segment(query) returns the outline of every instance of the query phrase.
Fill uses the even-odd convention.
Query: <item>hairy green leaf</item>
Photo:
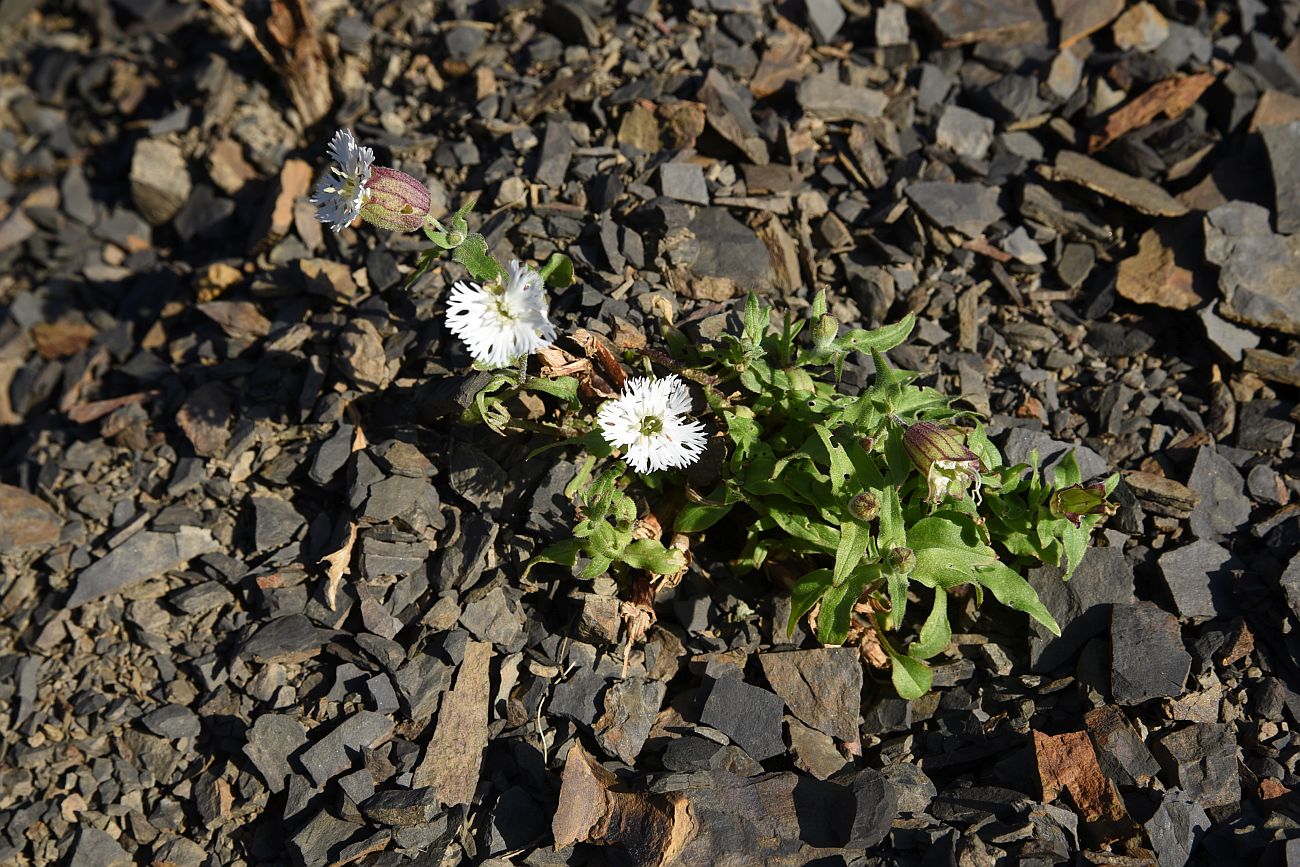
[[[908,651],[909,656],[919,659],[929,659],[946,649],[951,640],[952,634],[947,614],[947,593],[942,590],[936,590],[932,609],[921,628],[917,641],[912,643]]]
[[[912,657],[891,653],[891,679],[900,697],[909,700],[918,699],[930,690],[934,674],[925,663]]]
[[[453,252],[453,259],[465,267],[474,279],[480,282],[489,282],[498,278],[502,272],[500,266],[488,251],[485,237],[479,234],[471,234]]]
[[[832,584],[833,577],[830,569],[817,569],[806,574],[791,591],[791,611],[787,626],[787,634],[791,634],[797,621],[806,614],[826,592]]]

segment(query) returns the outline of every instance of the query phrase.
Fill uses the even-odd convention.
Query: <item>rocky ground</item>
[[[396,864],[1227,864],[1300,862],[1300,644],[1300,479],[1293,451],[1300,356],[1300,3],[1080,0],[513,2],[133,0],[0,0],[0,863],[77,865]],[[648,640],[628,648],[614,582],[521,567],[539,547],[568,534],[575,457],[453,422],[477,381],[440,319],[445,287],[464,274],[448,263],[403,289],[420,240],[371,230],[322,231],[304,197],[335,127],[349,126],[389,164],[430,180],[440,213],[479,193],[475,224],[501,253],[541,263],[556,249],[574,257],[579,283],[554,298],[555,318],[627,348],[655,338],[661,316],[702,340],[716,334],[747,289],[800,311],[825,286],[839,320],[875,326],[915,311],[920,326],[893,358],[988,414],[995,438],[1014,459],[1076,447],[1086,476],[1121,471],[1120,509],[1068,586],[1049,568],[1031,576],[1064,632],[1054,639],[1007,610],[957,599],[957,634],[925,699],[903,703],[858,648],[826,649],[783,628],[789,600],[769,582],[730,577],[723,553],[702,549],[682,585],[661,594]],[[869,360],[846,368],[847,388],[870,382]]]

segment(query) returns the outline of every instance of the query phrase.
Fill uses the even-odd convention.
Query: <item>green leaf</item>
[[[1081,472],[1076,460],[1074,451],[1070,449],[1054,469],[1053,482],[1055,488],[1059,490],[1081,483]]]
[[[925,663],[912,657],[891,653],[891,679],[896,690],[900,697],[907,700],[914,700],[921,697],[931,689],[933,673]]]
[[[434,261],[439,254],[439,250],[425,250],[421,254],[415,270],[409,275],[404,284],[404,289],[409,291],[418,280],[431,269]]]
[[[533,568],[542,564],[554,564],[571,568],[575,565],[578,555],[582,552],[584,545],[583,541],[577,537],[560,541],[544,549],[533,557],[526,566],[521,577],[526,578]]]
[[[816,603],[832,585],[832,570],[822,568],[809,572],[796,584],[791,593],[791,611],[787,626],[787,635],[792,634],[795,625]]]
[[[674,531],[682,533],[696,533],[710,528],[730,512],[735,504],[716,505],[689,503],[679,511],[674,523]]]
[[[548,260],[539,271],[540,275],[547,284],[557,289],[564,289],[574,284],[574,272],[572,263],[568,256],[558,252],[552,254]]]
[[[929,659],[946,649],[951,640],[952,634],[947,614],[947,593],[942,590],[936,590],[932,609],[921,629],[917,641],[912,643],[907,654],[915,659]]]
[[[839,543],[839,534],[836,529],[814,518],[793,503],[774,503],[769,499],[763,506],[780,528],[790,535],[808,542],[828,553],[835,551]]]
[[[475,280],[485,283],[497,279],[501,273],[501,267],[488,252],[486,240],[481,234],[473,234],[466,237],[465,241],[453,250],[453,259],[464,266]]]
[[[892,548],[906,545],[906,532],[901,502],[896,489],[892,486],[886,486],[880,491],[881,507],[878,517],[878,544],[882,554],[887,552]]]
[[[997,448],[988,437],[983,424],[976,424],[973,430],[967,433],[966,444],[980,459],[982,466],[988,471],[995,471],[1003,466],[1003,459]]]
[[[908,576],[896,570],[887,568],[885,571],[891,606],[890,616],[895,628],[901,627],[906,612]]]
[[[806,447],[811,455],[829,468],[829,478],[832,494],[839,497],[845,484],[855,474],[855,467],[842,445],[833,441],[830,431],[823,425],[815,423],[814,428],[815,439],[811,437]],[[820,449],[815,447],[820,444]]]
[[[579,383],[576,378],[567,376],[555,377],[557,378],[529,377],[524,384],[524,389],[543,393],[558,397],[567,402],[571,403],[577,399]]]
[[[826,314],[828,308],[825,290],[821,289],[816,294],[812,302],[808,316],[808,320],[815,323],[820,317]]]
[[[452,231],[463,236],[468,235],[468,226],[466,218],[469,212],[475,207],[477,200],[477,196],[471,196],[453,215],[451,219]]]
[[[1050,613],[1039,599],[1031,585],[1019,574],[998,560],[975,570],[975,579],[980,585],[989,589],[1002,604],[1028,614],[1046,627],[1055,635],[1060,635],[1060,628]]]
[[[861,592],[861,584],[853,580],[848,580],[842,584],[834,585],[826,590],[818,616],[817,639],[824,644],[842,644],[847,637],[852,615],[852,610]]]
[[[845,518],[840,527],[840,539],[836,550],[833,574],[835,584],[841,584],[861,563],[871,537],[869,528],[850,516]]]
[[[667,548],[657,540],[649,539],[639,539],[626,546],[619,558],[633,568],[647,571],[659,575],[671,575],[684,569],[686,565],[685,557],[681,551],[675,548]]]
[[[751,292],[747,297],[743,320],[742,345],[748,350],[757,349],[761,342],[768,332],[769,316],[769,308],[760,302],[757,295]]]

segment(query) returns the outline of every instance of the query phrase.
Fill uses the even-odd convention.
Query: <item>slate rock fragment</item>
[[[491,811],[488,821],[488,854],[496,854],[524,849],[535,843],[547,832],[549,824],[547,815],[523,786],[515,785],[503,791]]]
[[[527,637],[524,632],[526,617],[517,595],[499,584],[484,591],[476,590],[470,593],[463,604],[460,622],[477,640],[497,643],[508,652],[515,652],[521,649]]]
[[[140,721],[150,731],[160,736],[175,740],[198,737],[201,732],[200,718],[189,708],[178,704],[168,704],[160,707],[142,717]]]
[[[278,793],[284,789],[290,776],[296,772],[289,762],[289,758],[308,743],[307,732],[301,722],[293,716],[275,713],[259,713],[247,731],[247,742],[243,748],[244,753],[252,763],[272,793]]]
[[[1123,705],[1138,704],[1158,697],[1178,697],[1184,693],[1192,659],[1184,646],[1177,618],[1148,601],[1129,604],[1115,604],[1111,611],[1111,694],[1116,703]]]
[[[1238,747],[1231,724],[1197,722],[1155,737],[1152,750],[1167,776],[1166,781],[1180,789],[1206,809],[1234,806],[1241,800],[1241,790],[1237,766]]]
[[[306,525],[306,519],[297,510],[292,503],[280,497],[268,495],[251,497],[256,551],[263,552],[283,547],[291,542]]]
[[[1247,568],[1245,563],[1215,542],[1203,539],[1161,554],[1157,564],[1180,618],[1211,618],[1217,616],[1231,616],[1237,613],[1232,590],[1238,576]]]
[[[1197,847],[1201,838],[1211,828],[1211,822],[1202,805],[1178,788],[1172,788],[1164,792],[1159,805],[1149,820],[1144,824],[1144,828],[1155,852],[1159,867],[1184,867]]]
[[[985,159],[992,145],[995,126],[993,121],[965,108],[951,104],[946,107],[941,115],[935,132],[936,144],[955,153],[977,161]]]
[[[765,677],[793,714],[805,724],[846,742],[857,739],[863,681],[862,665],[857,652],[851,648],[828,648],[760,654],[759,658]]]
[[[604,711],[593,727],[593,732],[602,750],[619,758],[630,765],[634,765],[655,721],[666,692],[665,684],[635,676],[613,683],[603,694]]]
[[[47,548],[57,543],[64,522],[51,507],[38,497],[12,485],[0,484],[0,555]]]
[[[998,203],[1000,189],[977,183],[958,183],[938,181],[919,181],[909,183],[904,191],[908,199],[927,219],[941,228],[954,230],[970,238],[980,237],[987,227],[1004,215]]]
[[[1134,576],[1132,566],[1119,548],[1093,547],[1088,550],[1069,582],[1061,581],[1062,571],[1057,567],[1046,566],[1029,570],[1027,579],[1060,627],[1061,636],[1055,636],[1035,622],[1031,621],[1030,668],[1037,672],[1050,671],[1068,661],[1091,639],[1108,629],[1111,606],[1134,601]]]
[[[818,779],[825,780],[842,771],[846,763],[846,759],[835,746],[834,740],[829,736],[804,724],[797,719],[787,715],[785,721],[796,766],[810,773]]]
[[[393,733],[394,722],[386,716],[362,709],[335,726],[322,736],[315,738],[311,745],[300,756],[301,764],[316,785],[322,786],[331,779],[351,767],[355,756],[364,748],[375,748]]]
[[[749,684],[735,676],[725,676],[714,680],[701,711],[700,721],[720,731],[758,761],[782,754],[786,750],[782,733],[783,701],[771,692]]]
[[[888,96],[880,91],[864,87],[841,83],[834,73],[827,72],[808,76],[799,84],[796,95],[800,106],[808,113],[825,121],[841,121],[866,122],[881,116],[889,102]]]
[[[410,789],[393,789],[376,792],[358,805],[363,816],[372,822],[395,827],[411,827],[427,823],[439,812],[436,795],[430,787]]]
[[[1288,235],[1300,232],[1300,121],[1290,123],[1265,126],[1260,131],[1266,147],[1274,185],[1274,227],[1279,234]]]
[[[88,825],[81,825],[76,832],[77,836],[69,855],[67,863],[68,867],[130,867],[136,862],[113,837],[103,831]]]
[[[139,582],[171,570],[180,568],[196,557],[219,550],[220,546],[209,530],[191,526],[182,526],[176,533],[141,531],[136,533],[106,555],[85,568],[78,574],[75,588],[64,606],[71,609],[109,594],[121,591]]]
[[[1193,534],[1200,539],[1216,540],[1233,534],[1249,521],[1252,505],[1244,492],[1245,484],[1237,468],[1210,446],[1201,446],[1186,485],[1201,497],[1188,519]]]
[[[453,688],[443,695],[439,708],[437,722],[422,759],[414,772],[414,786],[433,786],[440,804],[452,806],[471,803],[478,783],[483,754],[488,745],[489,693],[489,667],[493,654],[492,645],[484,642],[471,641],[466,644],[463,658],[457,671]]]
[[[1086,725],[1096,751],[1097,760],[1106,776],[1121,786],[1138,787],[1147,787],[1160,771],[1159,765],[1121,709],[1112,705],[1104,705],[1088,712],[1085,716]]]
[[[1188,207],[1151,181],[1121,172],[1080,153],[1066,150],[1059,153],[1053,167],[1044,172],[1052,179],[1074,183],[1129,206],[1140,212],[1151,216],[1178,217],[1188,213]]]
[[[867,849],[880,843],[889,831],[899,809],[898,793],[890,780],[879,771],[871,768],[861,768],[852,779],[850,786],[854,796],[855,810],[846,847],[850,849]]]
[[[326,809],[320,809],[298,830],[288,840],[288,847],[298,867],[305,867],[339,862],[346,844],[361,831],[361,826],[336,817]]]
[[[837,0],[806,0],[806,5],[808,26],[819,44],[826,44],[832,41],[846,20],[846,13]]]
[[[1291,335],[1300,335],[1300,292],[1296,291],[1297,275],[1300,271],[1300,235],[1286,236],[1272,232],[1269,211],[1251,202],[1233,201],[1216,207],[1205,215],[1205,259],[1219,266],[1218,286],[1223,299],[1218,311],[1226,318],[1258,328],[1278,330]]]
[[[688,226],[700,244],[700,253],[691,266],[691,271],[698,277],[714,277],[730,281],[743,290],[762,290],[773,286],[773,271],[767,248],[751,228],[738,221],[726,208],[702,208]]]
[[[302,613],[292,613],[263,623],[240,645],[239,656],[259,662],[291,662],[302,661],[316,655],[328,637],[328,632],[318,627]]]
[[[766,165],[770,159],[767,145],[758,126],[754,121],[749,106],[731,81],[716,68],[710,68],[697,94],[697,99],[705,105],[707,122],[721,136],[741,151],[752,163]]]
[[[141,215],[153,225],[162,225],[173,218],[189,198],[192,186],[185,158],[178,146],[164,139],[143,138],[137,142],[133,153],[129,177],[132,197]]]
[[[659,170],[660,188],[663,195],[684,202],[703,205],[709,204],[709,193],[702,168],[699,164],[688,162],[673,162],[661,165]]]
[[[1005,44],[1034,41],[1043,37],[1046,24],[1037,5],[1029,0],[988,0],[978,3],[971,3],[964,0],[936,0],[922,7],[922,12],[931,25],[940,35],[945,46],[950,46],[986,42]]]

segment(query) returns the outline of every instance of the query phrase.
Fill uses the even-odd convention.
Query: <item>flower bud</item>
[[[915,564],[916,559],[914,551],[907,547],[894,547],[889,551],[888,560],[890,568],[897,573],[909,576]]]
[[[820,353],[828,350],[838,333],[839,322],[836,318],[828,314],[823,314],[812,324],[811,333],[815,347]]]
[[[929,490],[928,494],[931,503],[938,503],[951,494],[956,500],[964,499],[967,485],[974,485],[974,497],[978,503],[981,482],[979,458],[966,446],[957,432],[932,422],[920,421],[909,426],[903,436],[904,447],[912,461],[926,477]]]
[[[424,224],[431,206],[431,199],[429,191],[425,184],[408,174],[386,167],[374,167],[367,188],[367,200],[360,210],[361,216],[368,222],[381,228],[403,232],[419,230]]]
[[[849,502],[849,510],[852,515],[859,520],[866,522],[874,521],[879,513],[881,504],[879,496],[870,490],[855,495]]]
[[[1076,527],[1080,526],[1082,515],[1113,515],[1119,506],[1107,501],[1103,483],[1095,483],[1087,486],[1079,484],[1054,492],[1049,500],[1049,509],[1052,515],[1069,519]]]

